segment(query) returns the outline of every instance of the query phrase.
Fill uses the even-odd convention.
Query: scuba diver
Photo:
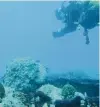
[[[86,1],[88,2],[84,2],[84,8],[82,9],[84,9],[81,15],[79,20],[79,24],[84,28],[84,32],[83,35],[86,36],[86,44],[89,44],[90,40],[89,42],[88,32],[89,30],[97,26],[98,26],[99,20],[99,5],[98,1]]]
[[[86,38],[86,44],[89,44],[90,43],[88,35],[88,30],[89,30],[97,26],[99,22],[99,1],[68,1],[70,2],[64,1],[62,4],[61,8],[60,8],[55,12],[56,14],[57,19],[62,21],[65,25],[64,28],[62,28],[59,30],[55,32],[53,32],[53,35],[55,38],[64,36],[65,34],[70,33],[76,31],[79,26],[82,26],[84,28],[84,32],[83,34]]]
[[[53,36],[55,37],[59,37],[63,36],[67,33],[68,33],[72,32],[76,30],[78,25],[78,21],[80,14],[80,10],[79,12],[80,6],[76,1],[70,1],[68,2],[63,2],[61,8],[58,10],[56,10],[56,16],[58,20],[62,20],[62,21],[65,25],[65,27],[56,32],[53,32]],[[64,4],[67,3],[67,6]]]

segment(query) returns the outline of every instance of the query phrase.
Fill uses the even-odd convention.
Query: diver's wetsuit
[[[66,7],[65,8],[62,4],[62,7],[60,11],[64,14],[64,18],[62,20],[65,25],[65,27],[61,29],[59,30],[61,31],[53,32],[53,36],[55,37],[59,37],[63,36],[68,33],[72,32],[76,30],[78,25],[78,21],[81,13],[81,7],[79,3],[78,5],[78,3],[74,1],[70,1],[69,5]],[[77,21],[77,25],[76,23]]]
[[[93,3],[91,5],[91,1],[86,1],[88,2],[84,2],[83,12],[82,13],[79,20],[79,24],[82,26],[83,26],[83,28],[87,29],[91,29],[95,27],[95,25],[96,27],[99,21],[99,6],[98,5],[94,6]]]
[[[56,18],[57,16],[59,20],[63,21],[63,22],[65,25],[66,26],[58,31],[54,32],[53,31],[53,35],[56,39],[56,37],[61,37],[68,33],[75,31],[77,29],[78,25],[80,25],[84,28],[84,32],[86,39],[86,44],[89,44],[90,40],[89,42],[88,31],[88,30],[93,28],[97,26],[99,22],[99,2],[97,1],[80,1],[82,2],[78,1],[71,1],[67,2],[63,2],[63,4],[60,9],[61,10],[56,13]],[[66,6],[64,6],[64,3],[68,3],[68,5]],[[78,24],[75,24],[76,23]]]
[[[71,25],[67,25],[59,31],[55,32],[53,32],[53,36],[56,38],[57,37],[61,37],[68,33],[75,31],[78,25],[73,23],[69,24]]]

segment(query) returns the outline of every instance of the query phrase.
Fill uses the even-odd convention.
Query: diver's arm
[[[70,33],[76,30],[76,29],[78,25],[73,23],[71,25],[67,26],[66,26],[63,28],[55,32],[53,32],[53,37],[58,38],[56,37],[61,37],[68,33]]]

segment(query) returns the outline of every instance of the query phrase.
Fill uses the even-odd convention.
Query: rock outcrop
[[[62,94],[61,96],[62,90],[63,89],[61,89],[49,84],[47,84],[42,86],[38,89],[36,90],[38,91],[42,91],[43,92],[52,99],[52,103],[53,102],[58,99],[58,100],[63,98]]]

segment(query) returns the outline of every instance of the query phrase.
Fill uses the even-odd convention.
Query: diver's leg
[[[86,44],[89,44],[90,43],[88,34],[88,30],[86,29],[84,29],[84,33],[83,34],[86,38]]]
[[[88,35],[86,37],[86,44],[89,44],[90,43]]]
[[[84,30],[83,35],[86,36],[88,35],[88,30],[84,28]]]

